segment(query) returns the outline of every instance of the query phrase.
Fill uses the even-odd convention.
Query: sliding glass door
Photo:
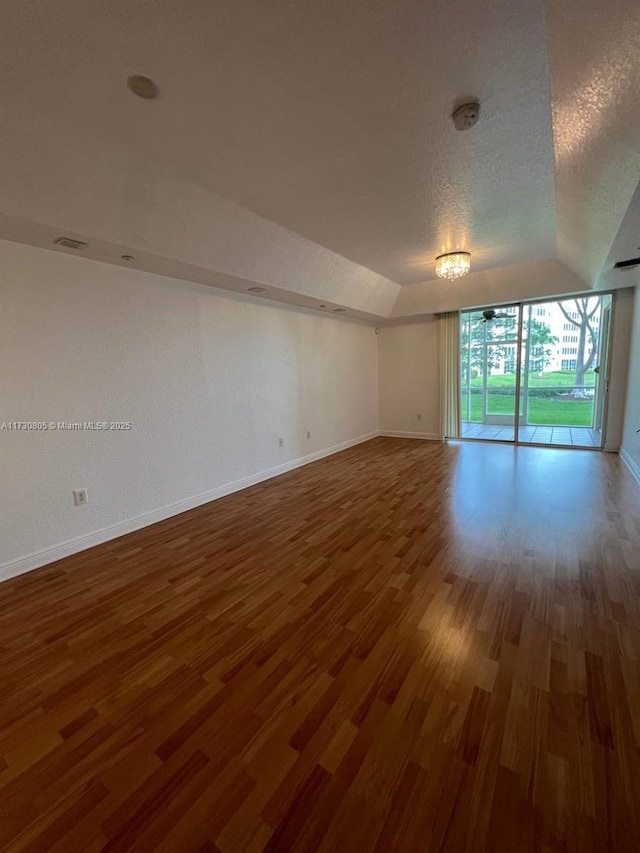
[[[607,294],[474,310],[461,313],[461,402],[463,438],[581,447],[602,447],[608,376],[607,362],[612,295]]]

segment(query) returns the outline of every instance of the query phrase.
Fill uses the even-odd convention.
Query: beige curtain
[[[445,438],[459,438],[461,429],[460,424],[461,418],[460,395],[460,339],[459,316],[458,312],[449,312],[438,315],[439,375],[440,381],[440,415],[441,435]]]

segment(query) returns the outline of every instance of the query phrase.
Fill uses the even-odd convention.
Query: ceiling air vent
[[[86,247],[88,243],[64,236],[57,238],[54,242],[55,244],[71,249],[78,249]]]
[[[614,266],[614,269],[620,270],[631,269],[635,268],[636,266],[640,265],[640,257],[629,259],[629,260],[617,262]]]

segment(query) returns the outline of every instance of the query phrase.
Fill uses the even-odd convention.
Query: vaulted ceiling
[[[47,246],[62,232],[89,242],[84,255],[116,264],[130,252],[137,267],[241,291],[259,283],[267,297],[314,307],[343,307],[356,316],[383,318],[532,296],[636,283],[637,278],[611,279],[611,250],[621,229],[640,247],[640,222],[631,201],[640,179],[640,6],[633,0],[556,0],[547,4],[536,0],[270,0],[165,0],[161,2],[82,0],[7,0],[2,8],[0,176],[5,190],[0,201],[0,237]],[[435,281],[434,256],[458,248],[472,252],[473,274],[454,283]],[[480,123],[470,131],[456,132],[450,117],[455,105],[470,98],[481,101]],[[160,86],[160,99],[143,102],[125,88],[130,74],[146,74]]]

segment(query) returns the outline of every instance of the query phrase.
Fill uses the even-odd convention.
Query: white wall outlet
[[[84,505],[88,503],[88,492],[86,488],[79,489],[73,489],[74,505],[79,506]]]
[[[279,438],[279,447],[284,447],[284,438]]]
[[[418,413],[416,417],[417,417],[417,421],[421,421],[422,419],[422,414]]]
[[[306,437],[307,439],[311,439],[311,432],[309,431],[306,432]]]

